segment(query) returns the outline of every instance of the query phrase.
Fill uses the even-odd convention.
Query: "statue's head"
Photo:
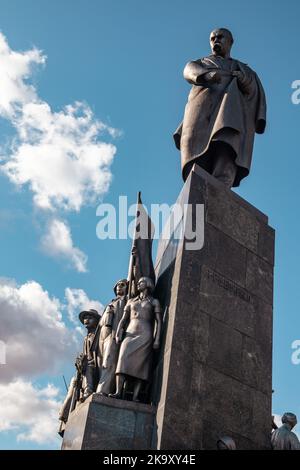
[[[290,412],[286,412],[282,417],[282,419],[281,419],[283,424],[289,424],[292,430],[297,423],[297,419],[296,415]]]
[[[220,450],[236,450],[236,446],[235,442],[231,437],[227,436],[222,436],[224,437],[219,438],[217,442],[217,449]]]
[[[127,293],[128,283],[127,279],[121,279],[116,283],[114,287],[114,291],[116,296],[125,296]]]
[[[213,30],[210,35],[210,43],[213,56],[214,55],[216,55],[224,57],[230,57],[230,53],[233,42],[234,42],[232,34],[228,29],[224,28],[219,28],[214,30]]]
[[[84,326],[85,326],[88,331],[92,331],[93,330],[97,327],[100,317],[99,313],[95,310],[93,309],[92,309],[80,312],[79,317],[79,319]]]
[[[154,291],[154,284],[151,278],[147,277],[141,277],[138,282],[137,284],[137,288],[139,292],[142,292],[146,290],[151,293]]]

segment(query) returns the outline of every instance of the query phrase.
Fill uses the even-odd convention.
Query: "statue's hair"
[[[117,293],[116,289],[118,285],[119,284],[121,283],[126,284],[126,291],[127,293],[128,285],[128,280],[126,279],[119,279],[121,280],[117,281],[113,289],[116,296],[117,294]]]
[[[233,36],[230,30],[226,28],[216,28],[212,31],[222,31],[226,33],[230,38],[231,42],[232,45],[234,41]]]
[[[145,280],[147,288],[151,293],[154,291],[154,287],[155,289],[154,283],[151,278],[144,276],[145,277],[141,277],[138,282],[140,282],[142,279]]]
[[[217,444],[222,443],[225,445],[228,450],[236,450],[236,446],[235,442],[231,437],[227,436],[223,436],[218,439]]]
[[[290,412],[286,412],[282,417],[282,423],[288,423],[292,425],[298,424],[297,423],[297,418],[295,414]]]

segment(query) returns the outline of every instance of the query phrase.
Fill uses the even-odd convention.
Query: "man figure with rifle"
[[[95,345],[95,335],[100,318],[100,316],[96,310],[92,309],[80,312],[79,319],[86,328],[88,333],[84,339],[83,351],[76,359],[75,365],[76,369],[76,376],[72,378],[65,400],[59,414],[59,419],[61,422],[59,434],[63,435],[66,422],[67,422],[69,415],[75,408],[78,402],[83,401],[96,390],[99,379],[99,373],[101,362],[99,350]]]

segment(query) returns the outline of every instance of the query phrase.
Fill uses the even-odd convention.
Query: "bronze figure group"
[[[152,296],[154,285],[153,280],[147,277],[141,277],[137,283],[138,296],[131,298],[127,298],[128,282],[125,278],[117,282],[114,288],[116,296],[106,307],[101,318],[96,310],[88,310],[80,312],[79,318],[88,331],[83,344],[83,351],[76,360],[75,365],[77,371],[76,376],[72,378],[66,398],[60,411],[59,418],[61,422],[60,433],[62,435],[70,412],[74,410],[77,405],[96,392],[106,396],[120,399],[128,396],[126,388],[128,383],[132,384],[132,389],[131,397],[133,401],[140,402],[140,393],[142,388],[150,385],[154,350],[159,349],[162,324],[160,302]]]

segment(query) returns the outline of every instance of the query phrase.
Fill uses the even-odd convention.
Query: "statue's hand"
[[[131,252],[131,253],[133,256],[137,255],[137,248],[134,246],[133,245]]]
[[[155,341],[153,344],[153,348],[154,350],[158,350],[160,346],[159,342]]]
[[[75,363],[75,367],[78,369],[80,369],[82,367],[83,359],[83,355],[82,353],[80,354],[76,357]]]
[[[221,82],[221,76],[220,72],[216,71],[210,71],[212,72],[207,72],[204,76],[205,80],[210,83],[217,83],[217,84]]]
[[[243,93],[247,93],[248,91],[247,83],[247,79],[244,73],[240,71],[236,71],[232,72],[232,75],[237,78],[239,88]]]
[[[120,344],[122,340],[121,339],[119,336],[116,336],[115,339],[116,343],[119,344]]]
[[[244,74],[240,71],[235,71],[231,73],[233,74],[232,75],[238,79],[238,82],[243,83],[244,83],[245,79],[245,78]]]

